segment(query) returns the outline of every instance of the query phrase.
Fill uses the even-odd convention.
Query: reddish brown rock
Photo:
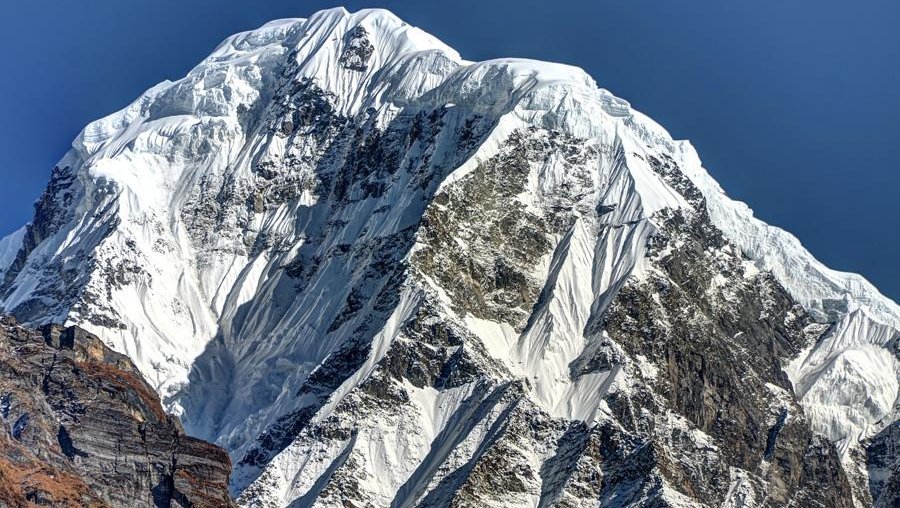
[[[12,318],[1,318],[0,323],[0,430],[0,507],[64,506],[155,507],[233,507],[227,491],[231,465],[227,453],[217,446],[185,435],[177,419],[165,413],[156,394],[128,358],[109,349],[96,337],[76,327],[47,326],[38,331],[19,326]]]

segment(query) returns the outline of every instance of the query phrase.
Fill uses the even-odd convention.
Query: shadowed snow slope
[[[0,308],[29,323],[64,322],[84,327],[130,357],[193,434],[227,447],[236,465],[231,490],[245,506],[554,506],[778,506],[790,499],[805,505],[866,506],[893,500],[899,480],[891,476],[886,430],[897,418],[900,309],[861,277],[821,266],[790,234],[760,222],[744,204],[730,200],[704,169],[694,149],[596,84],[584,71],[565,65],[518,59],[467,62],[440,41],[383,10],[346,11],[338,7],[301,19],[280,20],[229,38],[182,80],[158,84],[122,111],[88,125],[57,166],[28,226],[0,242]]]

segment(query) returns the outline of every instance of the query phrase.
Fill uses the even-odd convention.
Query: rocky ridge
[[[4,424],[0,437],[0,506],[17,507],[51,506],[68,507],[233,507],[227,490],[231,464],[226,452],[215,445],[187,436],[176,418],[165,414],[157,396],[128,358],[112,351],[96,337],[77,327],[44,326],[38,331],[23,327],[7,316],[0,319],[0,418]]]

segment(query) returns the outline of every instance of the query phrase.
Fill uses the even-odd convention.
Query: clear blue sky
[[[706,165],[731,196],[748,202],[760,218],[794,232],[815,255],[833,268],[861,272],[895,300],[900,299],[900,4],[897,0],[793,0],[723,1],[719,0],[547,1],[448,0],[344,2],[350,10],[371,6],[386,7],[453,46],[467,59],[518,56],[565,62],[583,67],[603,85],[661,123],[677,138],[692,139]],[[30,220],[32,202],[39,194],[52,167],[86,123],[121,108],[154,83],[180,77],[228,35],[280,17],[300,17],[336,3],[294,0],[5,0],[0,7],[0,45],[5,53],[0,74],[0,235]]]

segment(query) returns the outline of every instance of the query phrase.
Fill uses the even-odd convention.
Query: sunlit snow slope
[[[894,454],[879,455],[898,419],[900,308],[861,277],[824,268],[790,234],[756,220],[744,204],[730,200],[702,167],[696,152],[573,67],[515,58],[469,63],[435,38],[382,10],[332,9],[304,19],[279,20],[228,39],[182,80],[158,84],[122,111],[88,125],[58,165],[28,227],[0,241],[1,308],[28,323],[77,323],[132,358],[191,433],[226,446],[236,465],[232,490],[246,506],[548,506],[775,506],[790,498],[832,506],[890,506],[897,483]]]

